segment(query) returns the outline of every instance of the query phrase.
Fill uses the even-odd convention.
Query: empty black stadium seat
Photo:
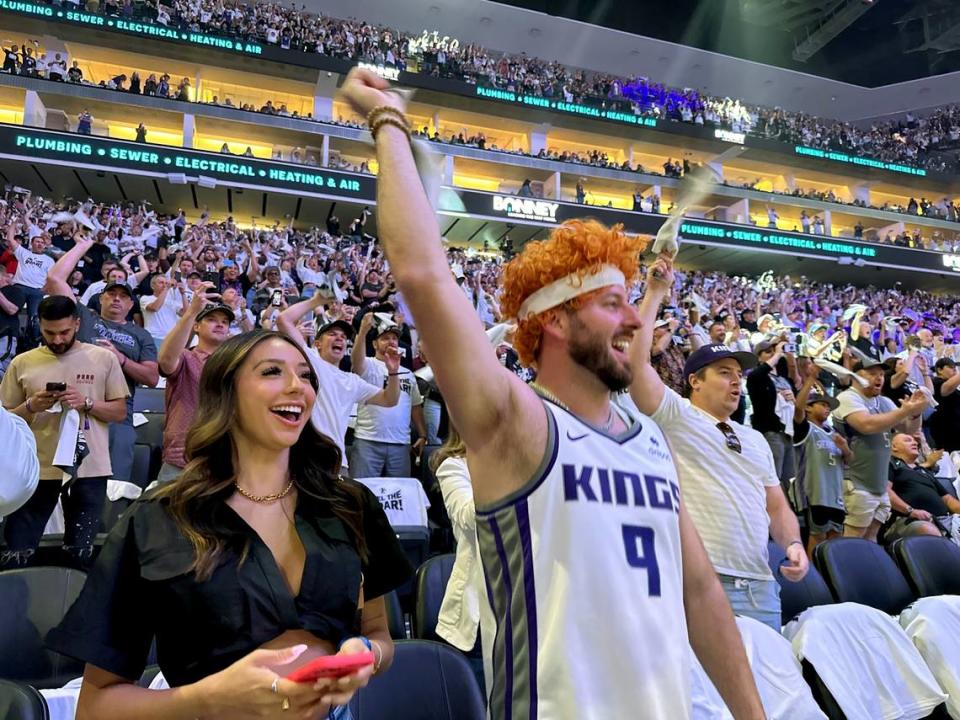
[[[165,388],[147,387],[137,386],[133,400],[133,408],[134,412],[148,413],[165,413]]]
[[[46,703],[42,695],[32,686],[14,681],[0,679],[0,717],[4,720],[48,720],[50,716]]]
[[[835,601],[826,583],[816,568],[811,565],[808,574],[799,582],[792,582],[784,578],[778,569],[785,558],[785,552],[777,543],[770,541],[768,545],[768,561],[772,572],[780,587],[781,611],[781,622],[785,625],[807,609],[814,606],[831,604]]]
[[[396,591],[392,591],[384,596],[385,609],[391,638],[395,640],[401,640],[407,638],[405,617]]]
[[[916,598],[893,560],[879,544],[856,538],[837,538],[822,543],[814,550],[814,560],[817,568],[823,576],[835,599],[839,602],[854,602],[872,607],[895,616]]]
[[[892,544],[891,553],[913,591],[920,597],[940,595],[960,595],[960,548],[948,539],[931,536],[920,536],[899,539]]]
[[[429,554],[430,532],[427,527],[417,526],[397,526],[393,529],[406,555],[415,569],[425,561]],[[414,588],[414,581],[410,580],[396,589],[403,609],[407,612],[412,612]]]
[[[413,620],[413,637],[420,639],[442,641],[435,633],[440,609],[455,559],[455,554],[446,554],[430,558],[418,568],[416,577],[415,606]]]
[[[60,687],[68,681],[83,674],[83,663],[48,650],[43,644],[49,630],[59,623],[82,589],[86,576],[82,571],[61,567],[32,567],[0,572],[0,644],[0,677],[21,681],[40,688]]]
[[[144,444],[136,443],[130,481],[135,484],[143,490],[149,485],[152,479],[150,475],[151,448]]]
[[[157,477],[162,463],[163,429],[165,418],[165,413],[143,413],[149,421],[136,428],[136,443],[144,445],[150,448],[149,478],[153,480]]]
[[[448,645],[428,641],[412,640],[396,642],[393,665],[381,675],[373,678],[368,686],[357,693],[350,704],[354,720],[483,720],[486,716],[482,694],[469,664],[463,655]]]

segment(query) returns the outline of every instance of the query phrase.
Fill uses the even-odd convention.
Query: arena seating
[[[460,652],[444,644],[421,640],[397,641],[395,648],[394,664],[388,672],[372,680],[368,687],[357,693],[350,705],[354,720],[483,720],[486,716],[482,694],[469,664]]]
[[[775,542],[771,541],[768,544],[768,561],[772,572],[780,587],[781,611],[781,620],[784,625],[794,619],[801,613],[811,607],[830,604],[834,601],[829,589],[817,569],[811,566],[806,576],[799,582],[791,582],[784,579],[779,569],[786,558],[784,550]]]
[[[31,567],[0,572],[0,605],[3,609],[0,625],[0,678],[22,681],[38,688],[60,687],[69,680],[82,674],[82,663],[49,650],[44,645],[45,636],[63,617],[80,592],[87,575],[78,570],[61,567]]]
[[[442,602],[455,559],[455,554],[445,554],[432,557],[418,568],[416,579],[415,608],[413,620],[413,636],[419,639],[441,641],[435,631]]]
[[[916,598],[903,575],[887,552],[879,544],[856,538],[838,538],[819,544],[814,553],[814,562],[837,602],[852,602],[872,607],[895,616]]]
[[[0,716],[6,720],[48,720],[50,716],[45,701],[39,692],[33,687],[27,684],[5,679],[0,679]]]
[[[890,551],[911,588],[918,597],[924,597],[942,595],[960,595],[960,548],[947,539],[930,536],[899,539],[892,544]]]

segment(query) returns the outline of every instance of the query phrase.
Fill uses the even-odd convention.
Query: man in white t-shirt
[[[36,318],[40,303],[44,296],[43,289],[49,271],[54,265],[54,259],[44,253],[47,246],[44,234],[36,235],[29,240],[30,249],[25,248],[13,233],[16,223],[10,223],[7,235],[7,245],[10,251],[14,253],[18,262],[12,285],[18,286],[25,297],[31,335],[35,338],[39,338],[39,326]]]
[[[756,365],[758,359],[752,353],[736,352],[722,344],[707,344],[690,354],[683,369],[687,399],[665,386],[651,363],[653,329],[659,308],[673,286],[672,264],[665,260],[667,270],[660,277],[648,276],[648,287],[640,306],[641,328],[631,343],[635,374],[630,394],[640,411],[650,416],[661,427],[673,450],[685,502],[735,613],[759,620],[779,632],[782,624],[778,582],[772,576],[768,565],[767,543],[770,536],[786,550],[787,563],[779,569],[786,580],[799,581],[808,571],[808,561],[795,516],[781,488],[770,447],[762,434],[731,419],[741,400],[743,371]]]
[[[389,379],[396,376],[400,382],[400,400],[394,408],[361,405],[358,409],[351,460],[351,469],[355,477],[411,477],[410,450],[419,454],[426,443],[427,432],[423,409],[423,401],[414,374],[404,367],[390,369],[386,362],[396,352],[398,361],[399,327],[391,322],[379,321],[374,342],[375,357],[366,358],[366,338],[373,326],[376,314],[369,312],[363,317],[352,354],[352,371],[376,387],[385,387]],[[417,439],[411,444],[411,422],[417,431]]]
[[[159,346],[176,324],[178,319],[187,309],[187,301],[183,292],[177,287],[175,282],[162,275],[155,275],[151,280],[150,285],[152,294],[141,298],[140,305],[144,320],[144,327],[151,335]]]
[[[318,308],[324,301],[321,296],[315,295],[309,299],[293,305],[277,316],[277,328],[293,339],[304,348],[318,378],[320,388],[312,413],[312,422],[315,429],[333,440],[341,451],[343,472],[348,471],[348,459],[345,451],[344,440],[353,407],[359,403],[384,407],[394,407],[400,398],[400,374],[390,374],[385,387],[370,384],[357,375],[340,370],[339,365],[354,334],[353,327],[344,320],[334,320],[319,326],[314,348],[309,347],[297,327],[304,316]],[[385,358],[389,373],[397,373],[400,366],[400,354],[395,352],[388,352]]]

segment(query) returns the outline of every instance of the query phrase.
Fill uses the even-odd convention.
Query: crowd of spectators
[[[918,165],[933,170],[956,172],[958,162],[957,147],[960,140],[960,108],[949,105],[923,117],[909,112],[905,117],[860,126],[777,108],[766,108],[737,99],[713,97],[692,88],[674,89],[639,75],[625,77],[573,68],[524,54],[510,55],[438,37],[420,38],[401,31],[354,19],[334,19],[277,3],[213,2],[136,3],[128,1],[96,4],[95,11],[186,30],[206,32],[266,43],[293,52],[308,52],[373,63],[566,102],[615,108],[630,113],[701,125],[710,125],[791,143],[870,156],[880,160]],[[38,63],[54,64],[61,77],[65,70],[63,58],[38,58],[34,49],[12,47],[7,51],[3,69],[8,72],[36,73]],[[189,91],[181,79],[173,89],[167,77],[167,93],[184,97]],[[153,79],[158,87],[164,82],[162,77]]]
[[[700,123],[721,123],[728,119],[734,131],[743,132],[756,125],[765,135],[819,147],[844,148],[855,138],[866,147],[884,134],[875,127],[871,130],[872,141],[865,140],[857,127],[842,125],[839,131],[843,140],[839,141],[815,118],[763,110],[751,115],[746,106],[736,101],[709,99],[701,100],[699,113],[690,115],[697,93],[683,93],[679,107],[670,105],[668,91],[641,80],[631,86],[634,99],[639,98],[657,112],[658,102],[666,103],[680,114],[672,119]],[[194,95],[189,78],[183,77],[173,85],[169,74],[150,74],[144,81],[136,70],[92,83],[74,60],[68,70],[66,60],[57,52],[52,59],[40,50],[39,41],[35,40],[6,49],[2,71],[79,84],[87,84],[122,92],[192,102]],[[659,168],[648,168],[628,160],[618,161],[597,148],[583,150],[544,148],[535,153],[490,143],[483,132],[472,133],[465,128],[447,135],[423,126],[415,134],[433,142],[588,166],[678,179],[690,170],[690,160],[669,159]],[[960,218],[960,208],[947,196],[938,201],[911,198],[904,204],[886,202],[878,206],[858,199],[844,200],[831,188],[826,190],[797,188],[787,191],[763,191],[775,194],[957,222]],[[919,118],[909,113],[895,137],[900,139],[921,137],[923,129],[936,129],[935,144],[960,139],[960,125],[956,124],[957,111],[944,107],[928,118]],[[276,116],[314,120],[311,114],[288,110],[286,104],[268,99],[259,106],[249,102],[234,103],[229,97],[212,96],[205,104]],[[956,250],[958,237],[946,238],[939,232],[930,237],[918,237],[918,229],[889,237],[867,238],[886,243],[951,252]],[[299,147],[288,151],[272,150],[272,159],[319,166],[317,155]],[[368,161],[353,162],[338,156],[330,159],[327,168],[371,174]],[[84,109],[78,117],[77,132],[91,135],[93,119],[89,111]],[[362,130],[362,123],[341,117],[326,122]],[[761,177],[736,186],[754,189],[764,182]],[[146,127],[137,127],[137,142],[147,142]],[[817,232],[813,217],[809,228],[804,224],[803,230]],[[253,150],[248,145],[242,155],[253,157]],[[861,239],[864,233],[853,230],[852,238]],[[232,152],[225,142],[220,152]],[[579,202],[595,204],[587,197]],[[724,179],[723,184],[732,186],[736,184]],[[821,142],[823,135],[829,136],[825,144]]]

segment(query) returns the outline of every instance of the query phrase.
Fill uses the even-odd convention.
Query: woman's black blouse
[[[156,638],[157,662],[171,687],[192,683],[221,670],[289,629],[304,629],[336,645],[359,632],[358,604],[362,571],[365,600],[380,597],[405,582],[413,571],[375,495],[359,484],[363,494],[363,524],[369,559],[363,564],[350,539],[348,528],[322,503],[300,493],[295,516],[296,527],[307,554],[299,596],[292,597],[273,555],[257,534],[226,502],[216,508],[218,526],[226,528],[229,546],[209,580],[199,583],[190,568],[194,558],[193,548],[179,530],[161,500],[139,500],[111,532],[80,595],[63,620],[46,638],[49,648],[135,681],[144,671],[152,639]],[[247,559],[240,561],[245,545],[250,545]]]

